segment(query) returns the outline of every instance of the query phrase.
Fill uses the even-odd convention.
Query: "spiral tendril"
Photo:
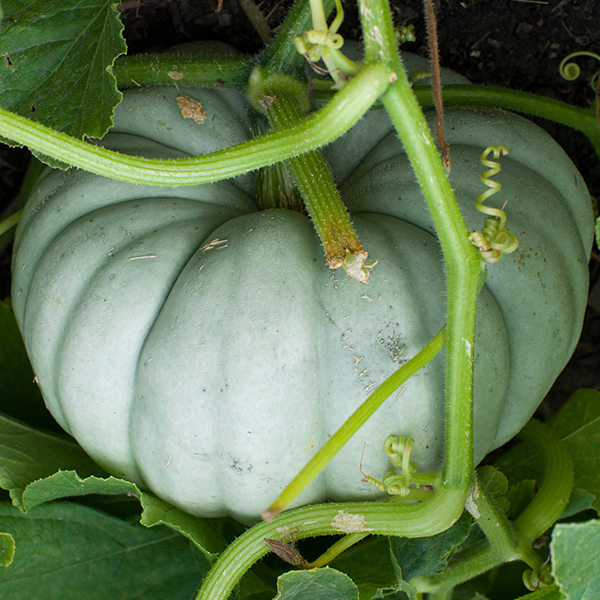
[[[589,51],[579,51],[570,54],[563,58],[559,66],[560,75],[567,81],[574,81],[580,76],[581,72],[580,68],[575,62],[568,62],[575,57],[584,56],[590,57],[600,61],[600,55]],[[593,74],[589,82],[590,87],[597,92],[598,82],[600,79],[600,71]]]
[[[401,473],[391,470],[386,472],[381,482],[380,481],[362,472],[362,458],[361,461],[361,472],[363,476],[363,481],[372,485],[378,489],[391,495],[405,497],[411,493],[411,487],[415,484],[423,483],[428,483],[428,478],[422,479],[417,474],[418,470],[414,464],[410,462],[410,454],[414,441],[412,438],[388,436],[384,445],[384,449],[393,466],[401,471]]]
[[[518,246],[519,241],[517,236],[511,233],[506,227],[506,214],[503,210],[482,204],[501,189],[501,184],[489,178],[498,174],[501,169],[500,162],[489,160],[488,157],[491,153],[497,159],[502,155],[508,154],[508,149],[504,146],[490,146],[484,150],[480,159],[483,166],[490,168],[481,175],[481,182],[490,188],[476,198],[475,203],[477,209],[490,217],[485,218],[482,230],[473,232],[468,239],[478,248],[485,262],[497,263],[503,254],[512,253]]]

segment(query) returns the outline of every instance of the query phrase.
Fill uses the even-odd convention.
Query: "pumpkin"
[[[285,209],[258,210],[252,197],[254,174],[206,185],[164,188],[112,181],[80,170],[45,171],[27,203],[14,241],[12,304],[45,402],[57,421],[108,472],[133,481],[191,514],[208,517],[230,515],[247,523],[255,519],[377,385],[423,347],[445,321],[444,265],[431,221],[403,149],[383,111],[372,110],[351,132],[324,150],[363,245],[377,263],[366,286],[329,269],[308,217]],[[505,144],[510,151],[498,176],[511,230],[521,238],[518,251],[490,267],[480,295],[475,346],[475,462],[516,434],[530,417],[573,352],[582,325],[588,281],[587,266],[592,240],[592,212],[586,185],[569,159],[544,131],[520,117],[499,111],[464,108],[448,110],[445,129],[452,154],[451,180],[470,229],[481,229],[482,218],[473,201],[482,191],[480,154],[487,145]],[[297,504],[326,500],[370,500],[382,494],[362,478],[361,469],[379,479],[390,465],[382,447],[389,434],[415,438],[411,459],[423,472],[441,467],[444,436],[444,352],[391,396],[298,499]],[[206,121],[183,119],[173,87],[127,91],[103,145],[130,154],[167,158],[198,155],[236,144],[251,136],[244,96],[231,90],[185,89],[186,94],[203,103]]]

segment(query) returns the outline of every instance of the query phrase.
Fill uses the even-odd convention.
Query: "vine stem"
[[[488,524],[488,535],[490,528],[494,530],[489,538],[471,549],[455,556],[442,574],[414,579],[410,582],[422,592],[431,592],[460,584],[505,562],[513,560],[523,560],[532,566],[539,565],[539,558],[535,556],[531,544],[552,526],[564,511],[570,497],[573,480],[573,469],[571,457],[564,443],[551,428],[532,419],[517,436],[524,442],[527,443],[542,465],[542,476],[537,493],[531,502],[515,521],[509,533],[494,520]],[[504,533],[497,531],[504,529]]]
[[[166,53],[156,54],[125,55],[117,58],[113,67],[113,73],[116,79],[118,88],[123,89],[151,85],[213,87],[230,87],[236,89],[242,89],[252,65],[252,58],[230,55],[222,55],[210,56],[194,54],[177,54]]]
[[[497,87],[470,85],[449,85],[444,87],[444,102],[449,105],[463,105],[468,104],[501,108],[545,118],[580,131],[588,137],[592,143],[600,159],[600,123],[596,116],[595,108],[583,108],[572,106],[560,101],[525,92]],[[434,106],[431,88],[416,86],[414,91],[420,103],[425,106]]]
[[[447,289],[446,354],[446,383],[445,390],[446,424],[443,480],[445,485],[466,490],[470,488],[473,475],[473,400],[472,393],[475,317],[480,278],[483,266],[477,250],[468,239],[469,234],[423,114],[402,67],[396,51],[390,52],[392,46],[389,41],[384,47],[388,49],[387,59],[397,77],[381,99],[397,131],[418,180],[434,224],[444,257]],[[393,30],[388,11],[386,22],[378,27],[383,36],[391,38]]]
[[[0,224],[0,236],[1,236],[17,225],[23,211],[23,209],[20,209],[4,220]]]
[[[271,521],[259,523],[237,538],[222,554],[207,575],[195,600],[226,600],[238,581],[252,565],[271,550],[263,540],[281,537],[282,532],[294,531],[297,539],[327,535],[338,535],[342,533],[366,533],[372,535],[411,537],[427,537],[445,530],[455,522],[462,511],[465,496],[462,489],[449,489],[435,494],[428,502],[411,504],[375,503],[339,503],[314,505],[288,511]]]
[[[125,155],[92,145],[0,108],[0,127],[3,137],[76,167],[113,179],[143,184],[158,185],[192,185],[223,180],[314,150],[333,141],[342,135],[359,120],[386,88],[389,83],[387,69],[378,63],[367,66],[353,79],[326,106],[285,130],[266,134],[230,148],[195,158],[170,160],[147,159]]]

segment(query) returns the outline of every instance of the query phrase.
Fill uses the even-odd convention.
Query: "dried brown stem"
[[[442,159],[445,169],[449,173],[451,168],[449,150],[449,146],[444,137],[444,121],[443,110],[442,89],[440,69],[437,30],[437,25],[434,6],[434,0],[424,0],[426,22],[427,27],[430,56],[432,85],[432,91],[437,114],[436,125],[436,134],[440,150],[442,154]]]

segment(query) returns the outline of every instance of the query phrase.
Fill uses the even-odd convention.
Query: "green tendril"
[[[340,51],[345,39],[337,32],[343,21],[344,15],[341,0],[336,0],[336,16],[328,28],[324,18],[322,5],[317,7],[319,0],[315,0],[311,4],[313,16],[313,30],[305,31],[301,36],[294,38],[294,44],[298,52],[304,55],[314,70],[320,73],[329,72],[335,83],[334,88],[340,89],[349,78],[357,74],[360,69],[360,64],[350,60]],[[321,68],[314,64],[321,60],[325,63],[326,69]]]
[[[587,51],[577,51],[579,52],[572,53],[565,57],[561,62],[559,66],[560,75],[567,81],[574,81],[579,78],[581,71],[579,66],[575,63],[569,61],[575,57],[584,56],[590,57],[600,61],[600,55]],[[598,87],[600,80],[600,71],[598,71],[591,76],[589,83],[590,87],[597,93]]]
[[[410,460],[410,455],[415,439],[403,437],[388,436],[384,445],[384,449],[393,466],[401,471],[400,473],[392,470],[386,472],[381,482],[376,479],[363,473],[363,481],[392,496],[405,497],[410,500],[421,499],[421,495],[426,498],[433,489],[432,485],[437,479],[438,473],[418,473],[418,469]],[[415,487],[413,486],[424,486],[425,489]]]
[[[501,169],[500,163],[487,159],[491,153],[497,159],[502,155],[508,154],[508,149],[504,146],[491,146],[485,149],[481,156],[481,163],[490,169],[481,175],[481,182],[489,188],[475,199],[476,208],[481,212],[490,216],[484,220],[483,230],[474,232],[469,236],[469,240],[478,247],[484,261],[491,263],[498,262],[503,254],[512,253],[518,246],[519,242],[518,237],[511,233],[506,227],[506,214],[504,210],[484,205],[485,201],[501,189],[501,184],[489,178],[499,173]]]

